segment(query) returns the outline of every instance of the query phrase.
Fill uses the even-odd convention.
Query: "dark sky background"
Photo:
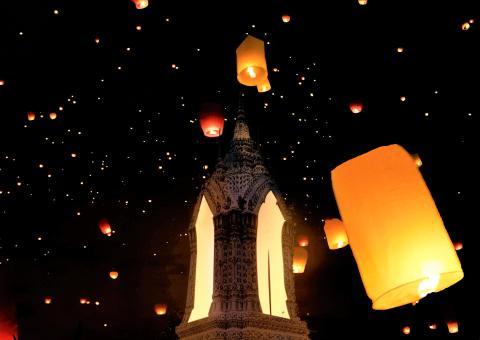
[[[478,100],[480,17],[474,1],[369,1],[365,7],[354,1],[173,1],[151,0],[148,8],[138,11],[130,1],[41,0],[0,1],[0,177],[0,317],[17,323],[21,340],[68,339],[175,339],[174,329],[184,313],[189,257],[187,229],[200,187],[231,137],[240,84],[236,81],[235,50],[247,32],[265,40],[272,91],[259,95],[254,88],[245,88],[251,133],[260,145],[267,164],[293,212],[298,231],[310,236],[309,261],[305,274],[295,276],[300,316],[309,323],[312,339],[368,338],[391,339],[402,337],[402,326],[411,325],[413,337],[479,339],[478,253],[475,249],[477,224],[474,189],[478,184]],[[396,143],[421,156],[423,173],[452,239],[465,244],[459,255],[466,275],[463,281],[440,293],[428,296],[417,305],[385,311],[372,311],[349,247],[335,252],[329,251],[323,233],[323,218],[338,216],[330,181],[330,171],[342,162],[375,147]],[[217,140],[205,139],[198,125],[198,107],[207,100],[223,104],[226,118],[224,135]],[[106,217],[117,232],[109,238],[101,234],[96,223]],[[448,336],[445,321],[458,319],[461,334]],[[156,316],[152,310],[155,303],[168,303],[168,315]],[[350,101],[362,101],[364,110],[356,115],[348,109]],[[107,274],[114,268],[121,275],[112,281]],[[27,122],[28,111],[36,112],[36,120]],[[93,302],[88,306],[78,303],[82,296]],[[283,23],[280,16],[288,12],[291,22]],[[460,28],[467,21],[474,20],[467,31]],[[58,113],[55,121],[48,118],[50,111]],[[53,297],[50,305],[43,304],[46,296]],[[427,328],[436,322],[437,330]]]

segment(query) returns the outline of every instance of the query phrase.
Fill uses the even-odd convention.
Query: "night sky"
[[[259,144],[267,166],[292,210],[298,232],[309,236],[309,261],[305,273],[296,275],[297,300],[301,317],[308,322],[312,339],[371,338],[387,339],[404,338],[401,327],[412,326],[409,338],[422,337],[479,339],[478,253],[475,244],[477,224],[474,189],[478,184],[478,97],[480,16],[473,1],[370,1],[363,7],[353,0],[321,1],[173,1],[151,0],[148,8],[138,11],[130,0],[103,1],[57,0],[0,1],[0,326],[9,320],[18,325],[20,340],[69,339],[175,339],[174,329],[184,313],[189,264],[188,225],[203,182],[227,148],[232,132],[240,90],[246,93],[246,109],[252,136]],[[333,252],[329,250],[323,233],[323,218],[339,217],[330,182],[330,171],[344,161],[379,146],[395,143],[420,156],[423,162],[421,169],[453,242],[462,241],[464,248],[458,252],[466,276],[461,282],[440,293],[430,295],[416,305],[385,311],[372,310],[349,247]],[[265,40],[271,91],[260,95],[254,87],[243,87],[236,79],[235,50],[248,33]],[[226,121],[222,138],[204,138],[198,122],[199,107],[207,101],[223,104]],[[102,234],[96,224],[105,217],[116,231],[110,238]],[[446,320],[458,320],[461,334],[447,335]],[[167,303],[169,312],[163,316],[154,315],[154,304]],[[363,111],[355,115],[348,107],[351,102],[363,102]],[[108,276],[113,269],[120,274],[115,281]],[[292,16],[288,24],[281,20],[283,13]],[[35,120],[28,121],[27,112],[35,112]],[[52,298],[52,304],[44,304],[45,296]],[[81,297],[89,300],[91,304],[80,304]]]

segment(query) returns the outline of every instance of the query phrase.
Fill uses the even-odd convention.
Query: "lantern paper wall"
[[[132,1],[135,5],[137,10],[138,9],[143,9],[147,7],[148,7],[149,3],[149,1],[147,0],[132,0]]]
[[[209,103],[202,106],[199,119],[201,127],[205,136],[210,138],[214,137],[218,137],[222,135],[224,126],[224,117],[221,105],[217,104]]]
[[[414,302],[433,292],[437,292],[450,286],[462,279],[464,275],[455,250],[426,184],[410,154],[397,144],[379,148],[343,163],[332,171],[332,181],[335,197],[348,235],[351,248],[359,269],[367,294],[372,300],[374,309],[388,309]]]
[[[111,236],[112,232],[112,229],[107,219],[101,219],[98,224],[99,228],[104,235]]]
[[[294,247],[293,256],[293,273],[299,274],[300,273],[304,273],[304,272],[308,258],[308,252],[305,248],[296,246],[298,247]]]
[[[447,324],[448,330],[450,334],[454,334],[459,332],[459,326],[457,321],[448,321]]]
[[[257,85],[257,88],[258,92],[262,93],[267,92],[271,90],[271,85],[267,77],[261,84]]]
[[[157,304],[154,306],[155,314],[158,315],[165,315],[167,311],[167,305],[165,304]]]
[[[329,249],[333,250],[342,248],[348,245],[348,238],[345,227],[342,221],[338,219],[326,219],[324,226],[324,231],[326,236]]]
[[[250,35],[249,34],[236,50],[237,62],[237,78],[240,83],[247,86],[258,86],[264,82],[268,75],[265,53],[265,49],[263,41]]]

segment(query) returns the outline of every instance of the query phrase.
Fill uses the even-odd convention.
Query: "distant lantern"
[[[397,52],[399,53],[403,53],[404,52],[404,48],[402,47],[397,47]]]
[[[406,100],[406,96],[401,96],[400,99],[401,102],[405,102]]]
[[[464,277],[460,262],[427,186],[410,154],[398,145],[381,147],[343,163],[332,171],[332,184],[336,200],[347,231],[351,248],[359,269],[366,292],[373,302],[373,309],[383,310],[411,303],[420,299],[431,293],[440,291],[454,284]]]
[[[88,303],[88,299],[84,298],[80,298],[80,304],[83,304],[81,305],[86,304]]]
[[[457,321],[448,321],[447,324],[448,330],[450,334],[454,334],[459,332],[459,326]]]
[[[261,84],[257,85],[257,88],[258,92],[262,93],[267,92],[271,90],[271,85],[267,77]]]
[[[338,219],[334,218],[335,219],[329,219],[325,220],[324,231],[326,236],[329,249],[334,250],[342,248],[349,244],[348,238],[345,227],[342,221]]]
[[[283,14],[285,15],[282,15],[282,21],[285,23],[289,23],[291,20],[291,16],[287,14]]]
[[[4,86],[5,85],[5,81],[0,79],[0,86]]]
[[[428,326],[429,329],[431,330],[435,330],[437,329],[437,325],[434,323],[430,323]]]
[[[466,23],[463,23],[461,27],[463,31],[466,31],[470,29],[470,23],[468,22],[464,22]]]
[[[49,117],[51,120],[55,120],[57,117],[57,113],[55,112],[50,112]]]
[[[305,248],[296,246],[298,247],[294,247],[293,252],[293,263],[292,265],[293,273],[299,274],[304,272],[308,258],[308,252]]]
[[[454,243],[455,250],[458,251],[463,249],[463,243],[460,241],[458,241]]]
[[[352,113],[357,114],[362,112],[363,108],[363,104],[360,102],[353,102],[351,103],[350,103],[349,107]]]
[[[155,314],[158,315],[165,315],[167,311],[167,305],[165,304],[156,304],[154,307]]]
[[[112,234],[112,229],[107,219],[101,219],[98,224],[99,228],[104,235],[111,236]]]
[[[117,271],[111,271],[110,270],[109,275],[112,280],[116,280],[118,278],[119,274]]]
[[[408,326],[404,326],[402,329],[402,333],[405,335],[409,335],[411,332],[411,328]]]
[[[136,7],[136,9],[143,9],[149,6],[149,1],[147,0],[132,0]]]
[[[363,5],[361,6],[367,5],[368,1],[369,0],[358,0],[359,5]]]
[[[263,41],[250,35],[248,35],[236,50],[237,62],[237,78],[240,83],[247,86],[258,86],[264,82],[268,75],[265,53],[265,49]]]
[[[199,119],[201,128],[202,128],[203,132],[206,137],[218,137],[222,135],[224,126],[224,117],[221,105],[213,103],[209,103],[203,105],[200,111],[200,115]]]
[[[298,245],[301,247],[307,247],[309,244],[309,240],[307,236],[305,235],[299,235],[297,239],[298,241]]]
[[[52,303],[52,297],[48,296],[44,298],[44,303],[48,305]]]
[[[420,167],[424,164],[423,163],[419,155],[419,154],[415,153],[417,154],[413,154],[412,157],[414,161],[414,163],[418,166],[416,167]]]
[[[28,121],[34,121],[36,117],[35,113],[30,111],[30,112],[27,113],[27,117]]]

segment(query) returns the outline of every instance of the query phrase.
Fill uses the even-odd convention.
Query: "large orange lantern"
[[[149,1],[147,0],[132,0],[136,7],[136,9],[143,9],[149,6]]]
[[[447,324],[448,330],[450,334],[454,334],[459,332],[459,326],[457,321],[448,321]]]
[[[298,243],[298,245],[301,247],[307,247],[309,244],[309,240],[307,236],[305,235],[300,235],[297,237]]]
[[[98,223],[99,228],[104,235],[111,236],[112,234],[112,229],[107,219],[103,218]]]
[[[30,112],[27,113],[27,120],[30,121],[34,121],[36,117],[35,113],[30,111]]]
[[[353,102],[349,104],[349,107],[352,113],[357,114],[362,112],[363,108],[363,104],[360,102]]]
[[[167,311],[167,305],[162,303],[163,304],[157,304],[154,306],[154,310],[156,315],[165,315]]]
[[[250,35],[249,34],[236,50],[237,62],[237,78],[240,83],[247,86],[257,86],[263,83],[268,75],[265,53],[265,49],[263,41]]]
[[[333,219],[325,219],[324,230],[326,236],[329,249],[334,250],[342,248],[348,245],[348,237],[343,222],[340,220],[335,218]]]
[[[218,137],[222,135],[224,126],[224,117],[221,105],[217,104],[210,103],[208,104],[204,104],[201,110],[199,119],[201,128],[202,128],[203,132],[206,137]]]
[[[257,90],[260,94],[261,93],[267,92],[271,90],[271,85],[267,77],[261,84],[257,85]]]
[[[299,274],[300,273],[304,273],[304,272],[308,258],[308,252],[305,248],[296,246],[293,250],[293,263],[292,265],[293,273]]]
[[[350,245],[359,269],[366,292],[373,302],[373,308],[383,310],[415,302],[430,293],[441,291],[462,279],[464,275],[457,255],[427,186],[410,154],[398,145],[381,147],[343,163],[332,171],[332,182],[335,196],[348,236]]]

